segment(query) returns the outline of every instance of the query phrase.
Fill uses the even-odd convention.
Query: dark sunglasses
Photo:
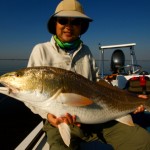
[[[68,18],[57,18],[57,22],[62,25],[64,25],[68,24],[77,26],[81,25],[82,20],[78,18],[73,20],[69,20]]]

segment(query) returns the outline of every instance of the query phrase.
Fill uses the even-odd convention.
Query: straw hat
[[[81,34],[84,34],[87,30],[89,26],[89,22],[93,21],[92,20],[91,18],[84,14],[83,8],[82,7],[80,3],[76,0],[62,0],[58,5],[56,8],[55,12],[50,18],[48,22],[48,29],[50,33],[54,34],[56,33],[55,24],[55,18],[58,17],[67,17],[82,18],[84,20],[81,26]]]

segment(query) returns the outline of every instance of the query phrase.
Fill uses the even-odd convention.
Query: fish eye
[[[20,77],[20,74],[18,73],[16,73],[16,77]]]
[[[21,72],[17,72],[16,75],[16,77],[21,77],[22,75],[22,73]]]

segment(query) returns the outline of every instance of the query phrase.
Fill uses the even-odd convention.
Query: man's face
[[[58,19],[57,17],[56,24],[56,34],[59,39],[63,42],[72,42],[77,39],[80,35],[81,31],[81,19],[77,18],[59,17]]]

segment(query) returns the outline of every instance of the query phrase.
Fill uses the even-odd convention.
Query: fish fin
[[[59,131],[62,138],[65,144],[69,147],[70,143],[71,136],[70,132],[71,134],[70,127],[69,128],[68,124],[64,123],[60,123],[58,126]]]
[[[73,93],[61,93],[62,102],[67,105],[74,106],[85,106],[90,105],[94,102],[88,98],[84,96]]]
[[[131,115],[127,114],[129,115],[124,116],[120,118],[116,119],[116,121],[120,122],[129,126],[134,126],[134,125]]]

